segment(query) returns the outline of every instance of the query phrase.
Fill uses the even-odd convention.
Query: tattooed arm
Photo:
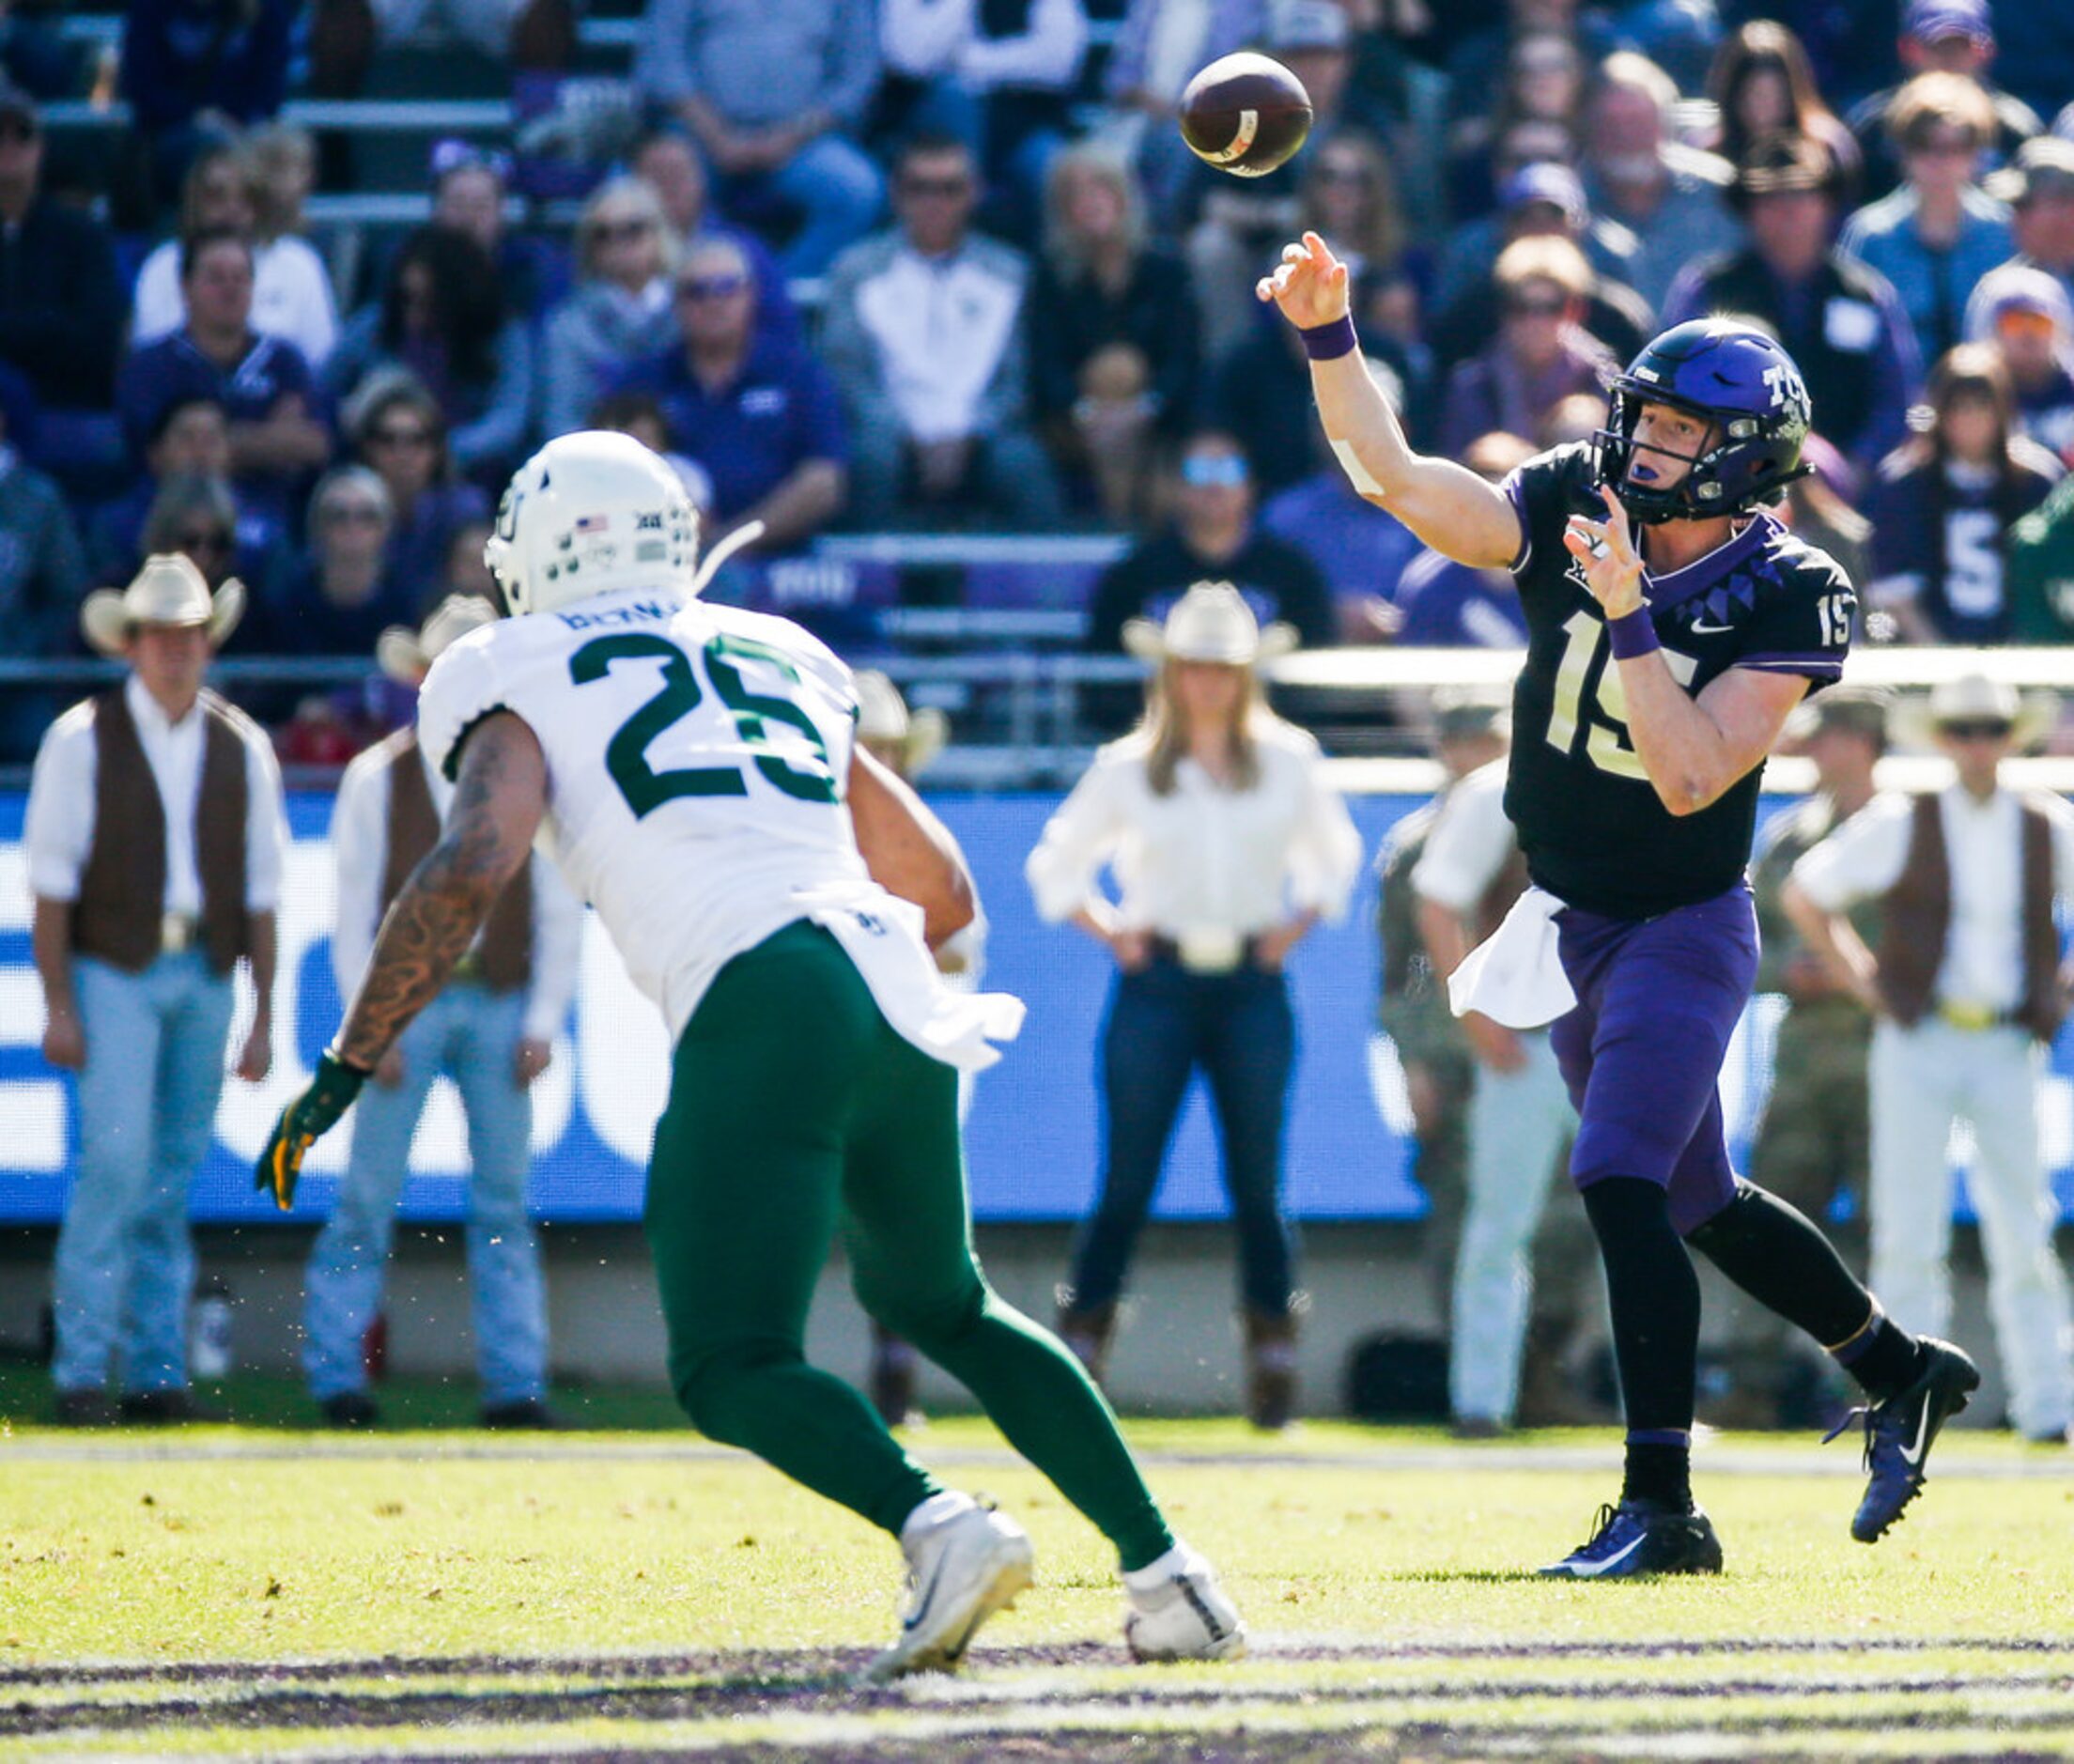
[[[412,872],[384,918],[365,973],[350,1004],[336,1047],[348,1064],[371,1071],[396,1038],[441,988],[458,959],[467,952],[503,887],[526,859],[548,802],[546,766],[537,737],[517,715],[499,710],[486,719],[469,735],[453,802],[439,843]]]

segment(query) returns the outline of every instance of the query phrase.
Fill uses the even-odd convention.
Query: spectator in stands
[[[425,48],[466,47],[488,61],[531,69],[551,69],[568,66],[576,47],[576,0],[371,0],[377,29],[377,46],[404,45]]]
[[[15,1],[0,8],[0,75],[43,101],[72,98],[83,88],[90,44],[66,32],[55,14],[62,9],[55,0]]]
[[[1030,529],[1055,522],[1060,504],[1049,460],[1029,427],[1029,367],[1024,325],[1029,265],[1019,253],[970,230],[979,193],[976,168],[967,148],[952,138],[924,136],[908,142],[895,166],[894,188],[899,224],[850,249],[831,272],[824,321],[824,354],[850,416],[853,433],[855,513],[860,520],[882,524],[904,514],[936,522],[979,514]]]
[[[110,406],[127,302],[110,237],[101,224],[71,205],[55,201],[43,191],[44,138],[36,106],[23,92],[0,83],[0,359],[28,380],[43,405],[104,410]]]
[[[72,517],[56,484],[24,462],[0,420],[0,629],[7,633],[7,654],[23,658],[60,657],[70,654],[78,609],[87,584],[85,562]],[[0,757],[16,764],[32,757],[44,728],[61,706],[47,693],[18,688],[0,697]]]
[[[1701,260],[1679,276],[1662,317],[1666,326],[1707,313],[1728,312],[1757,317],[1772,329],[1802,370],[1820,429],[1845,456],[1859,484],[1906,432],[1907,410],[1922,370],[1911,330],[1894,291],[1881,276],[1831,248],[1839,177],[1829,152],[1808,136],[1775,135],[1759,144],[1738,171],[1736,201],[1750,227],[1751,244],[1740,253]]]
[[[220,399],[203,395],[167,404],[147,435],[144,453],[145,470],[126,494],[97,512],[90,530],[87,563],[96,582],[113,583],[130,580],[148,553],[189,550],[183,543],[146,542],[162,490],[176,478],[196,477],[219,483],[227,498],[232,462],[229,418]],[[266,559],[283,536],[279,523],[261,508],[239,508],[233,500],[224,542],[226,571],[255,581],[264,578]],[[235,552],[236,567],[226,567]]]
[[[286,96],[297,0],[129,0],[120,57],[120,95],[130,103],[132,124],[148,150],[156,199],[166,205],[182,186],[189,163],[199,150],[275,115]]]
[[[576,244],[580,286],[549,317],[543,350],[543,431],[549,439],[577,428],[606,388],[621,380],[635,363],[665,351],[677,337],[673,291],[679,244],[652,186],[630,175],[607,181],[586,202],[577,227]]]
[[[448,423],[449,448],[457,469],[488,490],[499,490],[526,441],[533,414],[535,348],[527,323],[506,304],[495,263],[475,239],[435,223],[414,231],[398,254],[380,299],[353,316],[327,369],[327,380],[336,396],[345,400],[368,374],[384,365],[408,369],[431,391]]]
[[[233,968],[247,960],[257,1009],[234,1063],[240,1078],[256,1084],[268,1074],[285,816],[278,770],[264,734],[201,685],[210,655],[239,620],[243,592],[231,583],[212,594],[184,559],[151,559],[126,590],[90,596],[80,613],[90,644],[129,663],[124,683],[78,705],[51,727],[37,759],[25,823],[35,958],[46,1008],[44,1059],[77,1075],[78,1153],[53,1269],[57,1420],[69,1426],[222,1419],[190,1393],[186,1329],[195,1261],[185,1218],[190,1184],[209,1146],[234,1010]],[[118,1364],[122,1381],[119,1412],[105,1389]]]
[[[233,579],[242,580],[242,565],[248,561],[256,566],[255,580],[279,565],[278,551],[248,555],[240,551],[237,528],[237,503],[227,479],[196,472],[185,472],[167,476],[159,486],[139,541],[144,557],[180,555],[194,565],[212,592]],[[250,649],[254,627],[247,626],[241,647]]]
[[[541,1253],[527,1210],[534,1082],[549,1067],[576,987],[584,913],[543,856],[534,854],[496,897],[480,937],[447,987],[389,1051],[357,1105],[348,1164],[334,1208],[311,1250],[306,1271],[302,1369],[328,1426],[368,1429],[380,1419],[368,1385],[363,1338],[379,1312],[389,1250],[417,1129],[434,1082],[443,1075],[457,1084],[467,1120],[470,1161],[465,1234],[483,1427],[547,1430],[561,1425],[546,1402],[549,1338]],[[410,872],[435,846],[455,795],[409,728],[356,759],[341,780],[330,827],[337,904],[331,954],[341,996],[351,997],[365,973],[382,915]],[[495,620],[495,610],[477,598],[442,600],[419,627],[386,630],[376,650],[384,673],[410,689],[452,642]]]
[[[721,182],[723,206],[735,209],[778,202],[800,212],[802,220],[782,258],[789,276],[821,275],[843,250],[872,227],[884,202],[884,179],[855,141],[879,75],[874,21],[870,0],[801,0],[786,11],[722,6],[718,0],[651,0],[634,66],[635,83],[650,101],[667,109],[689,130]]]
[[[1483,348],[1496,333],[1502,316],[1491,271],[1504,249],[1523,239],[1547,237],[1566,239],[1583,252],[1593,271],[1584,325],[1622,362],[1633,359],[1654,329],[1648,304],[1610,268],[1633,254],[1633,238],[1621,227],[1593,224],[1578,177],[1566,166],[1543,162],[1522,169],[1504,187],[1501,214],[1488,233],[1472,234],[1466,227],[1452,245],[1436,295],[1436,314],[1428,335],[1443,370]],[[1489,240],[1488,247],[1472,244],[1478,237]],[[1462,236],[1470,236],[1472,246],[1461,246]]]
[[[1193,297],[1187,269],[1179,256],[1150,239],[1143,200],[1127,161],[1111,145],[1085,143],[1063,151],[1053,162],[1048,181],[1045,247],[1034,270],[1029,303],[1031,404],[1036,424],[1070,483],[1112,524],[1134,525],[1143,518],[1157,438],[1177,436],[1186,423],[1200,366]]]
[[[1902,17],[1898,49],[1902,71],[1911,78],[1932,70],[1965,77],[1986,95],[1991,107],[1991,122],[1981,147],[1988,164],[1999,164],[2012,156],[2024,142],[2041,133],[2044,126],[2037,114],[2019,98],[1995,86],[1989,77],[1997,48],[1988,0],[1910,0]],[[1851,109],[1849,120],[1865,156],[1867,191],[1877,195],[1892,188],[1906,172],[1887,121],[1889,107],[1897,93],[1891,88],[1874,92]]]
[[[255,648],[283,655],[353,657],[369,652],[383,628],[410,620],[415,611],[411,596],[388,576],[386,565],[395,515],[385,483],[366,466],[343,465],[327,472],[311,495],[307,523],[308,540],[305,559],[272,584],[255,609]]]
[[[430,608],[445,596],[447,560],[456,531],[488,518],[488,501],[479,487],[457,478],[449,451],[444,415],[424,384],[402,369],[371,373],[342,412],[344,431],[358,461],[375,470],[388,489],[394,518],[385,570],[401,598],[415,608]]]
[[[1119,969],[1104,1032],[1103,1081],[1107,1135],[1099,1198],[1080,1237],[1058,1321],[1060,1338],[1100,1377],[1135,1243],[1149,1213],[1176,1117],[1195,1069],[1202,1068],[1219,1117],[1225,1180],[1240,1247],[1242,1312],[1248,1345],[1247,1416],[1261,1429],[1285,1428],[1295,1415],[1298,1301],[1290,1232],[1280,1212],[1280,1149],[1295,1048],[1284,965],[1294,947],[1320,921],[1343,915],[1361,862],[1361,842],[1338,794],[1321,777],[1316,742],[1266,709],[1256,665],[1295,644],[1290,626],[1260,627],[1245,597],[1228,581],[1202,581],[1178,599],[1162,625],[1137,618],[1123,634],[1130,652],[1156,663],[1142,721],[1129,739],[1107,746],[1046,827],[1025,868],[1042,918],[1072,922],[1106,947]],[[1099,886],[1104,868],[1115,870],[1122,898],[1113,903]]]
[[[663,458],[676,473],[703,520],[712,519],[716,492],[712,477],[701,464],[675,450],[671,440],[668,415],[659,398],[653,392],[628,388],[605,394],[588,412],[584,426],[628,434]]]
[[[242,496],[285,524],[290,497],[330,454],[331,438],[317,415],[320,402],[312,371],[293,343],[255,333],[251,324],[254,281],[252,247],[242,234],[209,228],[188,238],[180,247],[180,280],[188,319],[180,330],[134,349],[121,364],[116,399],[132,452],[140,456],[162,414],[173,405],[199,397],[215,398],[229,416],[233,476]]]
[[[2044,503],[2012,526],[2005,541],[2006,587],[2011,608],[2010,642],[2024,644],[2074,645],[2074,474],[2063,479]]]
[[[1866,590],[1867,605],[1893,617],[1904,641],[1920,643],[1992,643],[2006,641],[2014,621],[2005,581],[2006,535],[2010,526],[2044,501],[2064,472],[2056,457],[2018,433],[2009,379],[1998,354],[1987,345],[1962,345],[1942,359],[1929,378],[1929,426],[1883,461],[1865,509],[1873,525],[1873,574]]]
[[[1115,112],[1110,129],[1117,145],[1131,157],[1145,191],[1154,231],[1168,233],[1184,219],[1198,182],[1200,165],[1183,142],[1174,117],[1181,92],[1198,70],[1227,54],[1252,46],[1262,35],[1268,10],[1263,0],[1222,0],[1208,8],[1184,0],[1129,0],[1121,29],[1103,70],[1104,91]]]
[[[1494,431],[1531,435],[1539,432],[1548,413],[1566,396],[1604,388],[1620,366],[1605,346],[1581,328],[1591,286],[1591,271],[1581,252],[1565,239],[1545,237],[1518,240],[1500,255],[1494,273],[1502,317],[1495,339],[1474,357],[1457,364],[1449,377],[1442,426],[1441,452],[1456,457],[1478,437]]]
[[[2040,137],[2025,144],[2011,165],[1989,178],[1988,193],[2010,205],[2017,261],[2051,272],[2074,300],[2074,142],[2055,136]]]
[[[627,162],[630,174],[650,185],[659,200],[679,254],[695,240],[715,232],[726,234],[743,249],[758,291],[758,322],[766,334],[786,341],[804,342],[804,325],[775,255],[758,233],[722,220],[710,206],[707,172],[696,147],[682,131],[671,126],[654,131],[641,141]]]
[[[429,162],[433,204],[431,221],[472,238],[495,265],[507,309],[537,325],[568,290],[571,276],[561,246],[544,236],[507,224],[507,196],[512,166],[502,152],[487,151],[462,140],[449,139],[434,144]]]
[[[1424,550],[1406,565],[1398,591],[1397,609],[1401,620],[1396,641],[1403,646],[1479,646],[1507,648],[1525,645],[1526,628],[1516,587],[1509,569],[1480,570],[1455,562],[1436,551]],[[1463,452],[1463,463],[1489,483],[1501,483],[1537,450],[1530,441],[1515,435],[1494,433],[1478,438]]]
[[[1255,528],[1252,479],[1245,452],[1235,438],[1222,430],[1201,429],[1191,435],[1178,454],[1169,492],[1175,516],[1167,529],[1143,542],[1104,572],[1093,591],[1086,637],[1087,647],[1095,654],[1121,652],[1124,624],[1133,617],[1159,620],[1193,583],[1208,580],[1232,583],[1258,613],[1292,627],[1306,647],[1326,646],[1336,642],[1336,620],[1330,592],[1313,563],[1295,548]]]
[[[1992,108],[1981,88],[1960,75],[1932,72],[1918,76],[1900,88],[1890,106],[1888,128],[1901,159],[1906,180],[1899,188],[1851,216],[1839,240],[1840,251],[1877,271],[1893,286],[1913,329],[1920,358],[1934,361],[1960,338],[1966,302],[1979,278],[2011,253],[2014,244],[2007,210],[1974,182],[1976,166],[1994,122]]]
[[[252,329],[293,344],[313,369],[320,367],[337,342],[338,319],[330,276],[322,260],[304,239],[262,230],[261,217],[268,201],[257,160],[246,145],[223,141],[193,157],[182,186],[179,237],[160,243],[141,265],[134,287],[132,330],[135,344],[151,342],[180,330],[187,320],[180,265],[181,241],[210,230],[235,233],[251,240],[254,270]]]
[[[697,462],[711,482],[709,511],[721,534],[753,518],[765,524],[764,549],[777,552],[798,549],[843,509],[848,488],[849,453],[837,392],[828,373],[800,347],[762,336],[757,320],[757,295],[744,253],[732,239],[716,233],[691,245],[673,281],[676,339],[670,348],[629,370],[621,390],[650,393],[659,403],[668,424],[670,448]]]
[[[1635,250],[1621,262],[1619,274],[1653,310],[1661,307],[1678,272],[1692,260],[1741,245],[1743,231],[1724,200],[1734,173],[1727,162],[1679,144],[1674,132],[1678,88],[1660,67],[1641,55],[1620,51],[1602,61],[1586,104],[1580,174],[1593,213],[1628,230],[1635,240]]]
[[[2000,354],[2015,397],[2019,425],[2023,434],[2069,465],[2074,465],[2074,307],[2062,282],[2048,272],[2018,262],[1996,268],[1979,282],[1967,307],[1965,329],[1968,341],[1991,345]]]
[[[1835,167],[1839,200],[1856,188],[1862,159],[1852,133],[1824,100],[1801,39],[1787,25],[1770,17],[1747,22],[1723,40],[1710,71],[1706,94],[1716,105],[1719,133],[1711,145],[1722,159],[1735,168],[1743,165],[1759,141],[1780,132],[1809,137],[1827,150]]]
[[[1573,144],[1577,137],[1586,74],[1581,50],[1569,29],[1535,26],[1516,30],[1507,43],[1495,103],[1485,101],[1488,85],[1457,90],[1458,106],[1466,99],[1467,112],[1451,131],[1445,169],[1453,214],[1466,218],[1487,214],[1501,191],[1493,167],[1493,147],[1509,123],[1522,118],[1559,124]]]
[[[1001,230],[1021,242],[1034,238],[1051,160],[1065,146],[1072,123],[1070,106],[1089,37],[1084,0],[1018,0],[983,7],[936,0],[884,0],[879,9],[879,39],[887,70],[927,94],[921,114],[910,116],[901,132],[948,132],[964,141],[986,174]]]

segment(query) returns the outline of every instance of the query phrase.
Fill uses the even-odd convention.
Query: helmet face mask
[[[698,555],[699,518],[673,469],[630,436],[588,430],[560,437],[545,445],[514,474],[503,494],[484,556],[514,617],[545,611],[614,589],[637,586],[683,593]]]
[[[1689,321],[1664,333],[1646,347],[1610,389],[1607,425],[1595,435],[1599,483],[1612,487],[1631,519],[1641,524],[1733,516],[1776,501],[1788,484],[1811,470],[1800,461],[1800,450],[1810,426],[1810,404],[1797,367],[1777,342],[1752,327],[1715,318]],[[1664,405],[1710,426],[1703,450],[1690,456],[1652,442],[1638,449],[1633,439],[1644,407]],[[1688,460],[1688,471],[1674,484],[1660,487],[1633,481],[1631,469],[1638,452]]]

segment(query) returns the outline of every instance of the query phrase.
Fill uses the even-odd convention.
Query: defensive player
[[[745,1448],[900,1538],[915,1586],[899,1639],[872,1667],[877,1677],[955,1663],[979,1624],[1030,1583],[1031,1543],[1014,1522],[939,1484],[904,1452],[856,1390],[803,1361],[801,1337],[815,1281],[840,1223],[864,1308],[967,1385],[1000,1428],[1118,1547],[1127,1589],[1125,1636],[1138,1658],[1229,1657],[1243,1648],[1244,1628],[1203,1558],[1174,1540],[1096,1391],[1069,1352],[994,1295],[973,1260],[957,1118],[957,1075],[998,1058],[986,1042],[1015,1032],[1019,1002],[944,988],[928,951],[973,917],[971,883],[952,839],[906,786],[855,744],[858,698],[848,669],[789,621],[702,604],[695,597],[721,553],[696,577],[697,518],[671,468],[629,438],[589,432],[552,441],[511,482],[487,555],[513,614],[450,646],[425,681],[419,705],[420,742],[457,786],[441,839],[395,900],[340,1033],[307,1091],[285,1110],[257,1174],[287,1208],[306,1149],[339,1118],[395,1038],[436,994],[540,828],[574,891],[593,903],[637,983],[666,1014],[677,1052],[648,1172],[645,1222],[662,1295],[673,1389],[702,1432]]]
[[[1865,1389],[1867,1485],[1851,1533],[1875,1541],[1916,1493],[1929,1445],[1979,1381],[1963,1353],[1896,1326],[1805,1216],[1733,1173],[1717,1091],[1720,1066],[1756,974],[1755,918],[1745,879],[1763,761],[1796,703],[1839,676],[1856,607],[1851,584],[1830,559],[1793,538],[1764,507],[1795,476],[1811,413],[1799,370],[1759,330],[1720,319],[1693,320],[1662,333],[1615,382],[1604,431],[1528,460],[1497,487],[1448,460],[1414,455],[1359,354],[1349,313],[1347,269],[1312,232],[1257,287],[1301,331],[1325,435],[1356,487],[1437,550],[1473,568],[1510,567],[1529,627],[1528,656],[1516,683],[1506,811],[1517,828],[1534,885],[1494,939],[1513,960],[1481,962],[1479,1007],[1519,1027],[1556,1016],[1551,1038],[1582,1121],[1571,1165],[1602,1249],[1628,1425],[1624,1488],[1586,1543],[1545,1572],[1582,1577],[1719,1570],[1721,1546],[1689,1487],[1700,1295],[1687,1243],[1747,1292],[1815,1337]],[[1539,1012],[1519,1009],[1520,992],[1543,999]]]

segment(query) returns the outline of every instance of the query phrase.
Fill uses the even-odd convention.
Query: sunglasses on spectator
[[[1963,742],[2008,739],[2014,727],[2010,722],[1997,719],[1960,719],[1940,724],[1939,733],[1950,739]]]
[[[1549,317],[1561,316],[1568,308],[1568,299],[1561,296],[1519,295],[1507,298],[1504,309],[1512,316]]]
[[[952,199],[968,193],[972,187],[970,178],[963,176],[934,178],[905,176],[901,180],[901,189],[904,194],[926,198]]]
[[[221,552],[230,549],[233,542],[231,534],[225,530],[212,528],[189,531],[174,536],[174,549],[190,553],[200,550]]]
[[[730,298],[745,291],[749,286],[749,276],[739,273],[729,273],[704,277],[688,277],[678,282],[676,289],[679,299],[690,301],[702,301]]]
[[[598,220],[592,227],[593,237],[601,241],[623,241],[645,236],[651,231],[652,224],[647,217],[631,217],[618,220]]]
[[[2057,323],[2050,313],[2025,308],[2007,308],[1998,315],[1996,322],[1998,333],[2005,336],[2051,337],[2057,331]]]
[[[1238,456],[1198,456],[1187,457],[1183,461],[1180,474],[1184,484],[1196,487],[1236,487],[1246,486],[1249,476],[1246,461]]]
[[[23,116],[14,116],[0,118],[0,140],[21,144],[36,139],[39,132],[34,120]]]
[[[427,429],[417,427],[395,427],[385,426],[368,431],[367,441],[370,446],[420,448],[433,445],[433,437]]]
[[[1978,144],[1970,133],[1933,135],[1911,144],[1905,150],[1913,156],[1947,158],[1973,156],[1978,150]]]

